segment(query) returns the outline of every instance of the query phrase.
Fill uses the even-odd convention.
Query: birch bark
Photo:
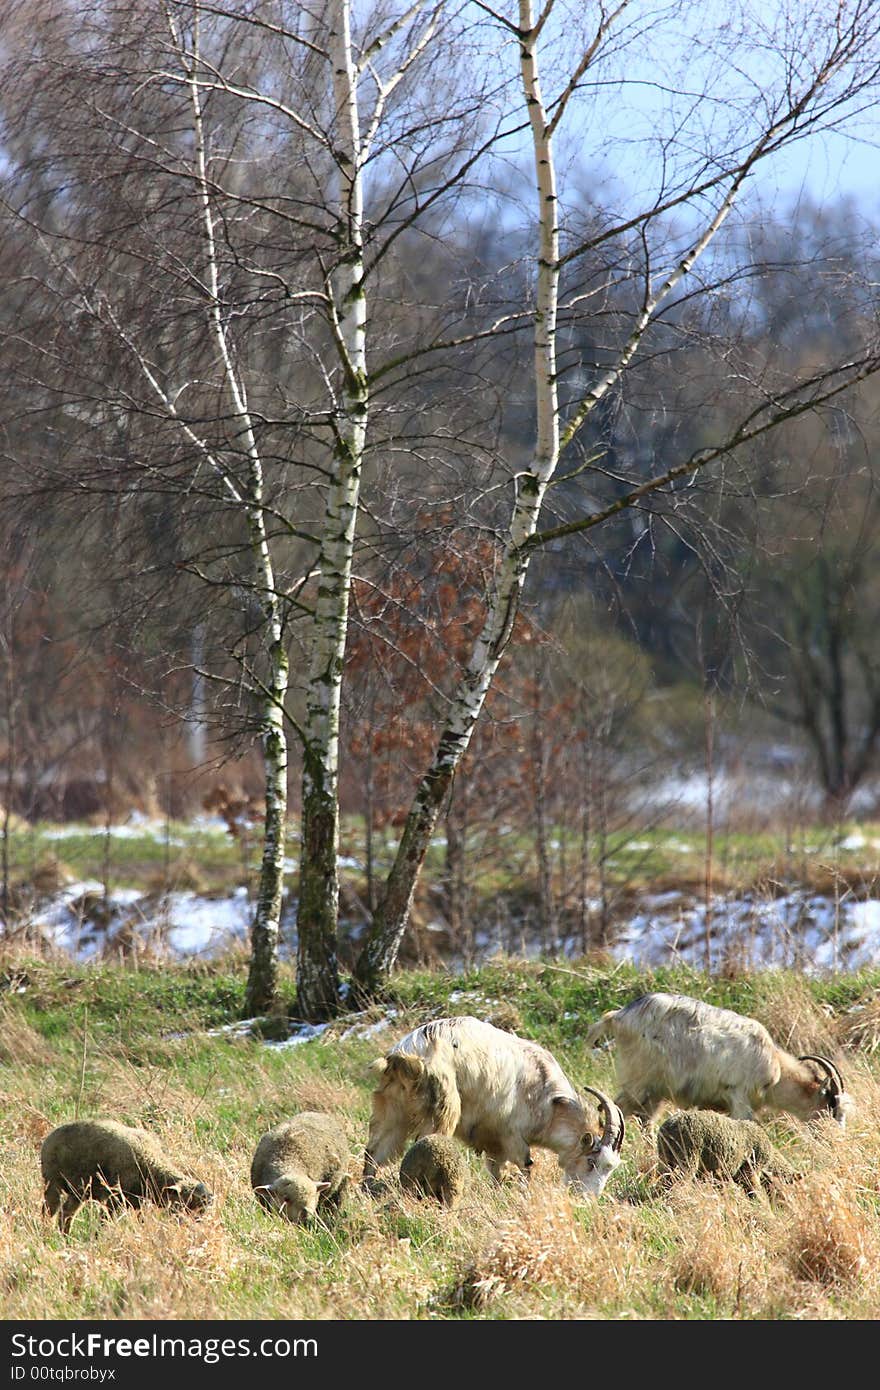
[[[328,291],[334,336],[342,365],[342,381],[334,427],[333,474],[327,492],[304,730],[301,857],[299,894],[297,982],[299,1011],[304,1018],[326,1018],[338,1011],[340,1000],[336,947],[338,907],[338,752],[341,691],[353,551],[368,408],[366,369],[366,305],[364,293],[362,151],[357,95],[357,74],[352,57],[349,0],[334,3],[328,38],[335,110],[335,157],[339,180],[337,214],[338,266],[329,278]]]
[[[263,615],[268,673],[261,695],[260,728],[263,751],[265,798],[265,818],[260,876],[251,937],[251,956],[244,1008],[248,1014],[266,1013],[277,1003],[278,942],[282,896],[287,800],[287,744],[283,710],[288,688],[288,662],[284,634],[283,612],[277,589],[266,521],[263,462],[257,441],[243,373],[239,372],[222,313],[216,236],[208,170],[208,152],[199,81],[200,59],[199,7],[194,8],[192,50],[188,57],[180,34],[169,17],[172,34],[187,75],[194,131],[196,188],[205,254],[205,288],[209,323],[236,425],[245,444],[246,470],[243,500],[253,566],[254,590]]]
[[[507,543],[482,629],[453,698],[450,717],[440,739],[434,761],[419,785],[386,886],[355,970],[355,987],[366,996],[378,990],[395,962],[408,919],[415,887],[442,804],[449,793],[455,772],[467,748],[499,663],[510,637],[528,565],[525,542],[536,530],[543,498],[558,461],[560,444],[556,373],[556,336],[560,266],[557,192],[551,129],[541,93],[537,52],[539,26],[535,24],[531,0],[520,0],[519,15],[521,81],[531,129],[538,200],[538,252],[534,341],[534,369],[537,416],[536,445],[530,467],[518,476]]]

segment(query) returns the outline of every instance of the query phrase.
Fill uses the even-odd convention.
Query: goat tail
[[[614,1024],[618,1011],[612,1010],[603,1014],[598,1021],[591,1026],[586,1033],[584,1041],[586,1047],[594,1047],[602,1040],[614,1037]]]

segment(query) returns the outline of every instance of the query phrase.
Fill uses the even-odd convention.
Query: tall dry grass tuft
[[[880,1048],[880,997],[874,996],[868,1000],[853,1007],[838,1020],[838,1036],[841,1044],[849,1050],[858,1051],[864,1055],[874,1057]]]
[[[614,1201],[584,1204],[572,1199],[557,1178],[520,1195],[510,1211],[490,1233],[485,1231],[475,1249],[459,1264],[451,1284],[438,1296],[437,1305],[454,1310],[482,1310],[501,1300],[523,1294],[525,1301],[512,1304],[516,1308],[532,1307],[536,1299],[548,1298],[561,1316],[595,1316],[595,1310],[625,1294],[642,1218],[637,1209]]]
[[[324,1112],[337,1115],[345,1122],[345,1116],[357,1107],[362,1096],[354,1085],[328,1077],[309,1076],[291,1085],[288,1117],[305,1110]],[[366,1126],[360,1138],[366,1143]]]
[[[52,1049],[37,1031],[23,1018],[5,1005],[0,1007],[0,1062],[15,1066],[48,1066],[52,1058]]]
[[[777,1044],[798,1055],[808,1052],[819,1052],[834,1058],[838,1045],[837,1035],[833,1015],[818,1005],[810,993],[806,978],[789,973],[779,976],[758,977],[756,981],[756,999],[754,1017],[766,1027]]]
[[[483,1309],[494,1300],[518,1287],[529,1287],[548,1280],[555,1281],[560,1277],[562,1268],[577,1265],[581,1257],[581,1245],[568,1200],[563,1194],[542,1193],[530,1201],[526,1200],[517,1216],[503,1222],[497,1236],[466,1264],[444,1300],[449,1306],[467,1309]]]
[[[823,1181],[814,1177],[800,1197],[785,1244],[788,1265],[797,1278],[824,1286],[861,1285],[866,1292],[869,1286],[876,1290],[880,1276],[880,1244],[876,1224],[855,1194],[836,1181]]]
[[[768,1260],[767,1235],[773,1224],[773,1216],[765,1203],[751,1200],[732,1184],[716,1185],[701,1181],[683,1181],[670,1190],[669,1198],[676,1238],[676,1250],[668,1262],[668,1278],[675,1293],[713,1299],[738,1315],[765,1301],[780,1272],[779,1267]]]

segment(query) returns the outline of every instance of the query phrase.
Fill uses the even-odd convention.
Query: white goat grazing
[[[551,1053],[539,1045],[469,1016],[435,1020],[410,1032],[373,1066],[381,1078],[373,1097],[373,1108],[364,1168],[365,1180],[373,1177],[378,1167],[400,1156],[409,1138],[433,1134],[452,1135],[482,1155],[496,1180],[507,1161],[528,1174],[532,1144],[555,1152],[568,1182],[587,1194],[598,1195],[619,1161],[625,1126],[618,1108],[600,1092],[585,1087],[597,1100],[604,1119],[601,1135],[589,1129],[585,1105]]]
[[[767,1031],[758,1021],[681,995],[651,993],[604,1015],[587,1033],[586,1044],[592,1046],[605,1037],[613,1038],[617,1046],[616,1062],[619,1091],[615,1101],[624,1113],[650,1122],[665,1099],[682,1106],[721,1110],[738,1119],[752,1119],[754,1112],[766,1107],[787,1111],[804,1120],[829,1115],[843,1126],[851,1103],[838,1069],[827,1058],[809,1055],[798,1058],[776,1045]]]

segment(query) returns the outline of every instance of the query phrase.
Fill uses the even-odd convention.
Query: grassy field
[[[5,959],[0,967],[0,1128],[4,1161],[0,1167],[0,1292],[7,1319],[139,1318],[846,1319],[880,1317],[880,971],[808,981],[792,974],[710,979],[678,969],[640,975],[627,967],[534,965],[497,961],[456,979],[443,972],[409,972],[395,976],[394,1017],[370,1037],[359,1036],[383,1015],[341,1020],[315,1041],[281,1049],[223,1027],[240,1015],[244,973],[240,959],[208,966],[130,969]],[[469,1155],[469,1191],[452,1213],[402,1195],[392,1178],[380,1198],[357,1192],[332,1225],[308,1231],[280,1223],[256,1205],[247,1176],[259,1134],[298,1109],[327,1109],[341,1116],[351,1140],[352,1176],[358,1175],[370,1108],[369,1063],[414,1023],[446,1013],[472,1013],[538,1039],[553,1050],[573,1080],[613,1089],[613,1057],[606,1051],[586,1053],[580,1041],[589,1020],[651,988],[678,989],[759,1017],[781,1042],[799,1051],[835,1050],[859,1107],[845,1135],[828,1123],[811,1132],[782,1118],[770,1125],[779,1146],[812,1171],[773,1203],[749,1200],[738,1190],[684,1181],[664,1195],[652,1182],[653,1150],[649,1139],[630,1126],[622,1164],[599,1203],[570,1200],[552,1155],[540,1154],[528,1194],[515,1181],[493,1188],[478,1161]],[[153,1208],[106,1219],[94,1205],[80,1211],[66,1240],[42,1216],[38,1153],[43,1136],[61,1121],[105,1115],[153,1129],[185,1168],[214,1187],[217,1202],[200,1220]]]

